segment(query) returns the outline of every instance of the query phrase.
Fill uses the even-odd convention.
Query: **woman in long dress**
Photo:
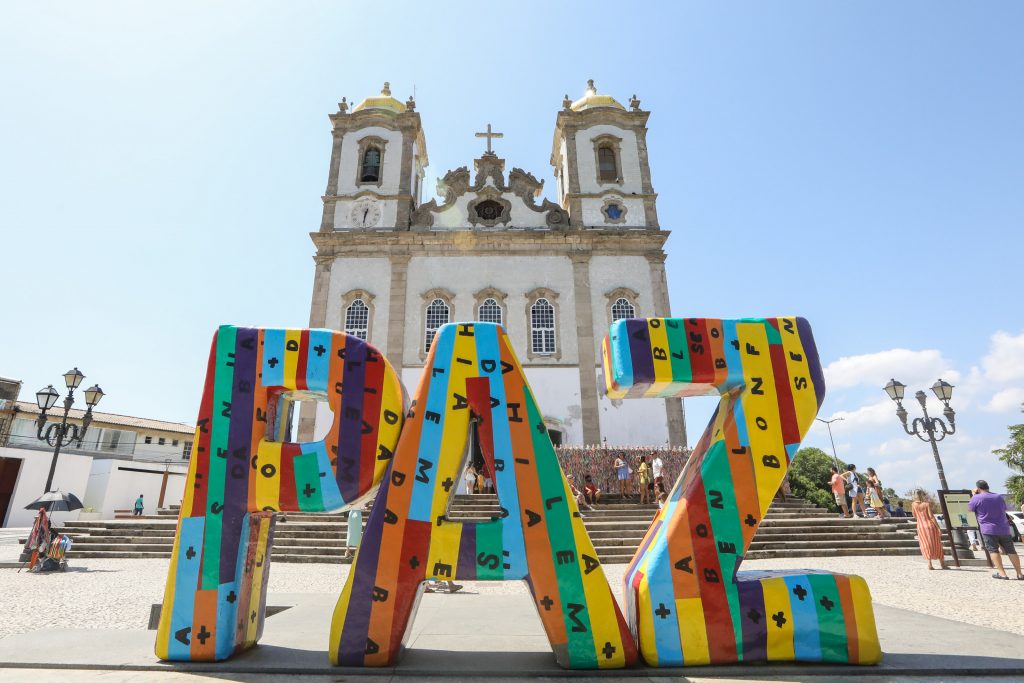
[[[915,492],[912,507],[912,515],[916,520],[917,534],[922,555],[928,562],[928,570],[933,570],[933,561],[938,559],[941,569],[948,569],[944,559],[944,550],[940,530],[924,491],[919,489]]]

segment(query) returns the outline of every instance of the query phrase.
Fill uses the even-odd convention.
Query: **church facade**
[[[447,322],[485,321],[500,323],[510,336],[556,444],[686,446],[682,401],[620,401],[607,399],[602,390],[600,346],[611,322],[619,318],[670,316],[663,247],[669,233],[659,227],[646,147],[648,113],[633,96],[628,109],[609,96],[598,94],[591,80],[584,97],[572,102],[567,96],[556,116],[550,162],[554,172],[557,202],[542,198],[544,183],[522,168],[505,169],[505,161],[491,150],[491,138],[501,136],[487,129],[487,151],[467,166],[448,171],[438,182],[438,198],[421,202],[423,178],[428,159],[425,135],[412,97],[404,103],[392,97],[387,83],[381,93],[352,107],[344,99],[331,119],[333,144],[321,227],[310,236],[316,248],[310,326],[342,330],[368,340],[386,355],[410,391],[417,385],[436,330]],[[311,438],[315,421],[330,421],[322,403],[317,414],[303,412],[299,427],[301,438]]]

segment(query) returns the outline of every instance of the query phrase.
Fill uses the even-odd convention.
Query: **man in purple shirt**
[[[1020,561],[1012,541],[1011,531],[1006,513],[1006,504],[1002,496],[990,492],[988,483],[984,480],[978,480],[971,499],[968,504],[968,509],[976,514],[987,551],[997,571],[992,578],[1004,580],[1008,579],[1003,563],[1000,548],[1007,554],[1019,580],[1024,580],[1021,569]]]

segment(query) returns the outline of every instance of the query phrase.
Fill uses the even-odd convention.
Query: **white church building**
[[[321,227],[310,235],[316,248],[310,326],[342,330],[368,340],[387,356],[411,392],[417,385],[436,329],[447,322],[484,321],[502,323],[519,355],[555,444],[686,446],[683,406],[679,399],[622,401],[607,399],[602,390],[600,345],[612,321],[620,318],[670,316],[663,247],[669,233],[659,227],[646,143],[648,116],[634,95],[627,108],[608,95],[599,94],[591,81],[583,97],[573,102],[567,96],[555,118],[550,160],[556,184],[557,203],[541,197],[544,183],[522,168],[505,169],[505,161],[491,150],[492,131],[477,135],[487,138],[487,151],[467,166],[448,171],[438,182],[438,199],[422,202],[422,182],[428,158],[425,134],[412,98],[404,103],[392,97],[387,83],[380,94],[351,107],[344,99],[331,119],[333,143]],[[299,427],[302,438],[312,438],[313,416],[304,413]],[[323,408],[316,421],[331,420]]]

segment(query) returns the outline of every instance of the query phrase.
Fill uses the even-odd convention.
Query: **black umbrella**
[[[57,491],[52,491],[45,494],[33,502],[27,505],[24,509],[29,510],[37,510],[41,508],[45,509],[48,513],[82,509],[84,506],[80,500],[74,494]]]

